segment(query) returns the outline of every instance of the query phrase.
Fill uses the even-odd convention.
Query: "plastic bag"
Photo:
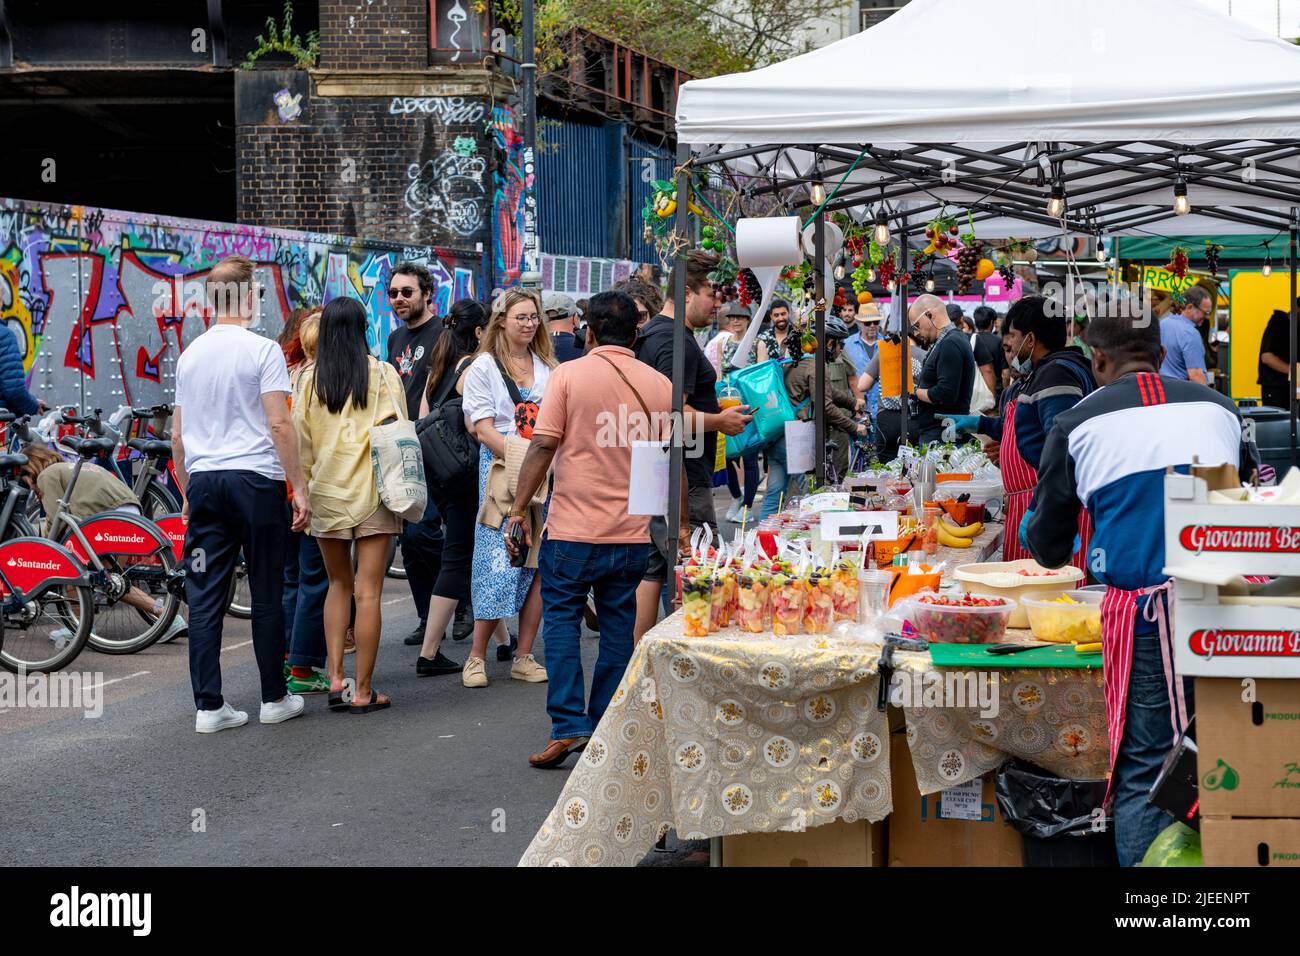
[[[1064,835],[1085,836],[1110,830],[1114,823],[1100,811],[1107,789],[1106,780],[1073,781],[1052,776],[1033,765],[1013,760],[1003,766],[996,775],[996,798],[1008,822],[1023,835],[1043,839]]]

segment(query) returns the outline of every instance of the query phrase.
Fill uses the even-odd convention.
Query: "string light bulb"
[[[868,283],[876,281],[876,273],[874,269],[869,267],[867,270],[865,278]]]
[[[1266,278],[1270,276],[1272,272],[1272,267],[1271,256],[1267,256],[1261,271],[1262,276]]]
[[[925,291],[929,293],[934,293],[936,285],[933,275],[927,277],[925,284]]]
[[[1177,180],[1174,187],[1174,199],[1173,210],[1176,215],[1180,216],[1184,216],[1190,213],[1191,209],[1187,192],[1187,185],[1181,176]]]
[[[836,280],[842,280],[845,275],[845,267],[842,261],[834,267],[834,275]]]
[[[1106,263],[1108,260],[1108,254],[1104,246],[1102,237],[1098,236],[1097,241],[1096,260],[1100,263]]]
[[[878,212],[876,217],[873,235],[874,240],[879,247],[883,248],[889,245],[891,238],[888,217],[883,207]]]
[[[1063,186],[1057,181],[1052,187],[1050,196],[1047,207],[1047,215],[1053,219],[1061,218],[1065,209],[1065,195]]]
[[[820,179],[812,181],[810,193],[812,202],[815,206],[820,206],[826,201],[826,194],[824,184]]]

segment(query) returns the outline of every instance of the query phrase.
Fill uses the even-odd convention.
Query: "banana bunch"
[[[943,518],[939,518],[936,529],[938,542],[945,547],[964,549],[971,547],[973,539],[980,534],[983,528],[982,522],[963,527],[956,527],[946,522]]]

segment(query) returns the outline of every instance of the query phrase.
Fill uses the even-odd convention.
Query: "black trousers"
[[[1290,406],[1288,401],[1289,383],[1276,386],[1266,385],[1262,387],[1262,395],[1261,400],[1263,405],[1275,407],[1289,412]]]
[[[478,506],[477,498],[446,499],[435,493],[432,499],[443,519],[443,534],[440,566],[432,591],[433,595],[458,601],[468,610],[471,599],[470,584],[474,546],[474,537]]]
[[[443,519],[431,496],[423,518],[418,522],[409,522],[405,524],[399,540],[408,582],[419,619],[422,626],[427,620],[430,599],[440,571],[444,541]]]
[[[902,410],[879,409],[876,422],[882,443],[879,455],[881,461],[889,461],[896,457],[901,438],[902,424]],[[920,439],[916,416],[909,417],[909,440],[915,444]]]
[[[287,693],[284,675],[285,637],[283,594],[284,557],[289,529],[285,506],[286,484],[251,471],[205,471],[191,475],[188,491],[190,514],[185,543],[186,599],[189,606],[189,665],[197,709],[214,710],[223,706],[220,659],[223,624],[230,587],[241,547],[244,553],[252,597],[252,633],[263,702],[279,700]]]

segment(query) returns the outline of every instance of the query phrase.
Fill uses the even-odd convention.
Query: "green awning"
[[[1122,259],[1164,262],[1168,260],[1174,247],[1180,245],[1189,250],[1192,268],[1203,266],[1206,239],[1223,246],[1219,260],[1255,260],[1270,255],[1276,260],[1285,260],[1288,254],[1289,237],[1283,232],[1273,237],[1261,235],[1185,236],[1117,237],[1113,240],[1117,245],[1116,257]]]

